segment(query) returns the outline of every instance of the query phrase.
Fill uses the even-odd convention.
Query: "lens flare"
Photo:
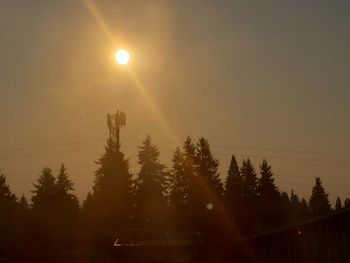
[[[124,49],[122,49],[118,50],[115,54],[115,59],[118,64],[124,65],[128,64],[128,63],[130,59],[130,57],[129,52]]]

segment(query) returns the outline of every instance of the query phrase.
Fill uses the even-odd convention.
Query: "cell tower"
[[[126,124],[126,115],[125,113],[121,111],[117,111],[115,114],[111,115],[112,114],[107,114],[107,125],[109,129],[109,139],[117,143],[116,144],[118,149],[120,148],[120,128],[125,126]]]

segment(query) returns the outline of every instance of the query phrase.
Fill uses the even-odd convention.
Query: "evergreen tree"
[[[309,203],[310,212],[315,216],[317,216],[325,214],[329,212],[330,212],[330,204],[328,199],[328,195],[322,185],[321,181],[319,177],[316,177],[315,184],[315,185],[312,190],[312,193],[310,198]]]
[[[25,196],[23,195],[22,195],[19,202],[20,207],[21,207],[26,210],[30,208],[29,204]]]
[[[53,176],[52,171],[49,167],[45,167],[39,177],[36,184],[34,184],[35,190],[32,191],[33,194],[32,199],[32,205],[33,225],[27,229],[23,240],[30,240],[34,234],[36,238],[31,243],[32,255],[36,257],[42,256],[46,260],[51,257],[57,257],[58,255],[61,242],[60,238],[58,238],[60,230],[58,229],[59,225],[59,209],[57,209],[57,195],[56,178]],[[36,259],[31,259],[32,263],[38,260]],[[40,254],[42,250],[44,252]]]
[[[132,180],[131,175],[129,172],[129,164],[122,153],[114,140],[110,138],[107,142],[104,155],[96,162],[99,166],[97,172],[96,170],[91,203],[89,202],[92,207],[88,208],[90,212],[89,216],[95,222],[95,226],[99,228],[103,228],[107,231],[118,231],[124,229],[126,225],[130,224],[129,219],[132,213],[131,209],[132,205]]]
[[[6,177],[2,174],[0,174],[0,208],[1,210],[6,209],[13,206],[15,204],[16,200],[16,196],[11,192],[10,188],[6,183]]]
[[[241,169],[242,181],[242,195],[243,199],[242,206],[242,212],[241,210],[243,220],[242,229],[247,234],[252,234],[258,232],[256,231],[261,231],[261,225],[259,225],[258,214],[258,210],[257,187],[257,176],[254,168],[249,158],[247,160],[243,160]]]
[[[236,159],[234,155],[232,155],[227,177],[226,179],[225,188],[225,192],[226,200],[227,200],[229,204],[235,204],[239,203],[242,198],[242,178]]]
[[[309,218],[309,210],[307,202],[304,197],[303,199],[302,197],[301,204],[301,220],[305,220]]]
[[[300,200],[296,193],[295,195],[295,193],[293,189],[290,196],[289,208],[288,219],[286,223],[296,223],[301,222],[307,219],[308,219],[309,215],[307,203],[305,199],[303,198]]]
[[[282,209],[280,199],[280,193],[274,182],[273,174],[270,166],[265,159],[260,166],[260,171],[261,177],[258,179],[256,192],[259,198],[257,204],[259,208],[259,212],[260,214],[262,227],[265,228],[277,227],[281,223],[281,219]]]
[[[217,238],[221,236],[224,220],[223,222],[224,215],[221,214],[223,197],[223,187],[218,170],[219,161],[213,155],[210,149],[210,145],[206,139],[200,138],[197,143],[195,160],[196,168],[196,179],[195,183],[196,189],[196,200],[198,208],[196,210],[197,215],[196,222],[199,231],[211,236],[211,238]]]
[[[335,209],[337,211],[341,210],[342,209],[342,205],[340,197],[338,196],[336,200]]]
[[[55,210],[55,200],[57,191],[56,184],[56,178],[52,175],[52,171],[49,167],[45,167],[40,175],[38,179],[37,184],[34,184],[35,190],[33,191],[32,202],[33,209],[37,212],[44,213],[48,215]]]
[[[165,217],[166,203],[165,196],[166,176],[165,165],[159,161],[159,151],[157,147],[152,144],[150,136],[147,136],[142,144],[138,153],[138,162],[141,166],[137,181],[136,203],[137,219],[140,224],[150,230],[154,231],[165,223],[164,221]]]
[[[173,163],[173,167],[171,171],[171,189],[169,199],[171,206],[179,208],[183,207],[188,205],[189,185],[189,181],[185,173],[184,159],[184,155],[180,148],[177,148],[174,153],[173,160],[172,158]]]
[[[11,191],[9,187],[6,183],[6,177],[2,174],[0,174],[0,248],[2,247],[4,248],[8,243],[10,239],[14,232],[15,228],[13,222],[15,214],[16,201],[16,197]]]
[[[225,198],[226,204],[228,211],[233,219],[237,223],[235,224],[241,225],[242,220],[240,211],[242,206],[242,178],[236,159],[234,155],[232,155],[227,177],[225,184]]]
[[[189,231],[194,233],[199,231],[199,223],[201,220],[201,212],[203,208],[200,204],[201,197],[201,190],[200,181],[198,176],[198,172],[196,160],[196,147],[191,138],[188,135],[184,142],[182,147],[183,157],[183,164],[184,176],[188,182],[188,203],[184,217],[185,224],[189,227]]]
[[[95,178],[91,196],[89,201],[85,202],[84,211],[85,220],[89,223],[89,230],[102,233],[102,231],[109,232],[115,232],[124,231],[126,227],[131,225],[133,195],[132,197],[132,176],[129,171],[129,163],[120,150],[120,137],[119,139],[120,128],[125,125],[125,114],[118,111],[115,115],[107,115],[107,124],[109,131],[109,137],[105,148],[105,152],[100,159],[96,163],[100,166],[95,173]]]
[[[344,203],[343,208],[348,209],[350,208],[350,199],[348,198],[346,199],[345,199]]]
[[[243,198],[248,199],[256,199],[257,195],[257,176],[254,168],[249,158],[247,160],[243,160],[242,167],[241,166],[242,184],[242,194]]]
[[[197,206],[198,204],[198,191],[197,174],[196,153],[196,148],[190,137],[188,136],[184,142],[182,149],[183,153],[183,163],[184,177],[188,179],[189,184],[188,195],[188,199],[191,207],[193,208]]]
[[[57,219],[60,223],[59,226],[66,226],[61,230],[61,234],[72,233],[76,224],[80,210],[79,203],[77,197],[70,192],[74,189],[74,185],[68,176],[64,164],[62,163],[57,176],[56,185],[56,213],[58,214]]]
[[[211,194],[215,196],[214,198],[221,198],[223,193],[223,186],[221,181],[219,171],[218,173],[219,160],[214,157],[211,152],[209,142],[203,137],[198,140],[197,147],[197,151],[195,159],[197,167],[198,175],[202,178],[203,182],[208,189],[211,193]],[[206,192],[203,197],[206,201],[204,203],[205,205],[210,202],[216,201],[211,199]]]
[[[91,192],[89,191],[87,195],[85,200],[83,201],[82,210],[85,215],[89,209],[90,207],[91,209],[92,204],[92,200],[93,198]]]
[[[61,194],[67,194],[71,191],[74,190],[73,182],[70,180],[66,172],[66,169],[63,163],[62,163],[60,168],[59,173],[57,177],[57,192]]]
[[[68,176],[64,164],[62,163],[57,177],[57,181],[56,185],[58,202],[60,202],[65,209],[70,209],[73,211],[77,211],[79,208],[79,203],[76,197],[76,196],[71,193],[74,189],[74,185],[73,183]]]
[[[284,224],[288,224],[292,222],[291,213],[291,209],[290,200],[288,194],[284,190],[281,194],[282,211],[283,215],[283,222]]]
[[[271,166],[267,164],[269,163],[264,159],[261,166],[260,167],[260,172],[261,176],[258,181],[257,186],[257,193],[260,199],[265,199],[268,201],[274,201],[279,198],[280,194],[280,193],[274,182],[273,174],[271,170]]]

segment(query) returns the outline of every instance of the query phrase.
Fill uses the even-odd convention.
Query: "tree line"
[[[151,137],[147,136],[140,146],[137,157],[141,168],[135,177],[130,173],[129,162],[121,150],[119,138],[119,128],[112,125],[109,115],[109,135],[103,155],[95,162],[98,166],[91,191],[81,205],[73,192],[74,186],[63,163],[56,176],[49,167],[45,167],[34,184],[30,202],[23,196],[18,198],[12,193],[4,175],[0,175],[0,255],[8,255],[20,260],[31,258],[35,261],[45,260],[80,247],[99,247],[108,246],[117,236],[130,240],[136,239],[136,233],[143,238],[162,238],[166,234],[174,237],[199,238],[206,240],[233,240],[261,233],[281,226],[293,224],[307,219],[350,207],[350,199],[346,199],[343,204],[338,196],[334,209],[332,208],[320,178],[316,177],[310,199],[301,198],[292,190],[290,194],[280,191],[274,180],[272,169],[265,158],[257,169],[248,157],[239,164],[233,154],[226,177],[221,176],[219,172],[219,160],[213,156],[208,139],[200,138],[195,143],[189,136],[174,152],[170,169],[159,160],[159,148],[152,143]]]

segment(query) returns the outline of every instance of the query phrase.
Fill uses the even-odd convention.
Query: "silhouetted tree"
[[[74,190],[74,185],[72,181],[69,178],[66,171],[64,164],[62,164],[60,168],[59,173],[57,177],[56,189],[57,193],[57,200],[60,205],[66,210],[66,214],[69,211],[73,213],[77,213],[79,209],[79,203],[75,195],[70,192]]]
[[[257,193],[260,199],[268,201],[274,201],[275,199],[279,199],[280,195],[280,193],[274,182],[273,174],[271,170],[271,166],[267,164],[269,163],[264,159],[261,166],[260,167],[260,172],[261,176],[258,181],[257,186]]]
[[[183,153],[183,163],[184,175],[187,179],[189,182],[189,191],[188,196],[190,204],[190,206],[194,207],[195,203],[199,200],[197,200],[198,196],[197,197],[198,192],[197,175],[196,153],[196,148],[190,137],[188,136],[184,142],[182,149]]]
[[[28,202],[25,196],[23,194],[20,199],[19,204],[23,209],[29,209],[30,207]]]
[[[226,177],[225,188],[225,198],[228,210],[235,221],[239,224],[241,223],[242,219],[240,216],[240,211],[242,203],[242,178],[236,159],[234,155],[232,155],[227,178]]]
[[[128,160],[124,159],[124,154],[120,151],[115,141],[110,138],[107,143],[104,155],[96,162],[100,166],[96,172],[93,189],[93,193],[90,202],[91,207],[86,207],[88,216],[94,221],[96,227],[105,229],[105,231],[119,231],[125,228],[126,225],[129,225],[129,221],[132,211],[131,212],[132,200],[132,183]]]
[[[281,194],[282,211],[283,215],[283,220],[284,224],[287,224],[291,222],[291,217],[290,200],[288,194],[284,190]]]
[[[309,202],[309,209],[313,216],[317,216],[325,214],[329,212],[330,212],[330,207],[331,207],[328,199],[328,195],[322,185],[321,181],[319,177],[316,177],[315,181],[315,185],[312,190],[312,193]]]
[[[243,160],[242,166],[241,169],[241,173],[243,181],[242,182],[242,195],[244,199],[250,199],[248,200],[256,199],[257,195],[257,176],[254,168],[249,158],[247,160]]]
[[[239,203],[241,201],[242,197],[242,178],[236,159],[234,155],[232,155],[227,178],[226,177],[225,188],[225,195],[227,200],[229,204]]]
[[[309,218],[310,214],[309,216],[309,210],[307,202],[304,197],[303,199],[302,197],[301,204],[301,220],[307,220],[305,219]]]
[[[173,218],[176,218],[176,226],[180,226],[182,228],[188,226],[188,214],[189,201],[190,183],[188,178],[185,172],[185,158],[183,153],[180,148],[177,148],[174,153],[172,161],[173,163],[173,167],[171,171],[170,184],[169,204],[171,209],[173,213]]]
[[[100,166],[95,173],[95,178],[92,193],[88,201],[87,199],[84,206],[84,214],[85,220],[90,224],[89,231],[100,233],[111,233],[124,231],[127,226],[130,226],[132,213],[132,177],[129,171],[129,163],[120,150],[120,141],[119,137],[120,127],[125,126],[125,114],[119,111],[114,115],[108,115],[107,122],[109,130],[109,137],[105,148],[105,152],[100,159],[96,163]]]
[[[50,215],[54,211],[55,207],[55,196],[57,191],[56,186],[56,178],[52,175],[52,171],[49,167],[45,167],[40,175],[38,179],[37,184],[34,184],[35,190],[32,191],[33,194],[32,199],[32,205],[34,211],[41,214]]]
[[[290,219],[289,223],[293,223],[300,222],[308,218],[308,209],[306,200],[303,197],[301,201],[297,195],[298,194],[295,194],[294,190],[291,191],[290,200]]]
[[[257,227],[261,227],[257,225],[258,221],[258,217],[257,190],[257,176],[254,168],[249,158],[247,160],[243,160],[241,168],[242,182],[242,190],[243,204],[242,202],[243,207],[242,212],[244,225],[243,223],[243,231],[247,233],[253,233],[257,231]]]
[[[201,218],[200,211],[201,213],[200,200],[200,190],[201,188],[198,176],[198,172],[196,160],[196,147],[191,138],[188,135],[184,142],[182,147],[183,157],[183,163],[184,175],[187,180],[189,184],[188,191],[188,204],[185,215],[185,221],[187,221],[190,231],[195,232],[199,231],[198,228],[198,221],[199,223]]]
[[[170,205],[175,207],[179,207],[184,206],[188,203],[188,189],[189,185],[188,182],[188,178],[186,178],[184,170],[184,158],[183,154],[180,149],[181,148],[177,148],[174,153],[172,161],[173,163],[173,167],[171,171],[171,189],[169,197]]]
[[[2,173],[0,176],[0,249],[4,249],[7,250],[12,236],[13,236],[15,229],[14,220],[16,204],[16,197],[11,191],[9,187],[6,183],[6,178]]]
[[[79,218],[80,208],[78,200],[76,196],[70,192],[74,190],[74,184],[70,179],[66,171],[64,164],[62,163],[57,176],[56,183],[55,208],[56,217],[55,215],[56,233],[56,238],[60,243],[60,247],[63,249],[67,249],[73,245],[71,243],[75,241],[74,239],[76,235],[78,225],[77,224]]]
[[[220,175],[218,171],[219,161],[218,159],[214,158],[211,152],[209,142],[203,137],[198,140],[197,147],[197,151],[195,159],[198,171],[198,176],[200,176],[203,182],[208,189],[204,191],[206,191],[203,196],[203,204],[206,205],[211,202],[215,202],[214,198],[221,198],[223,193],[223,187],[222,183],[220,179]]]
[[[31,248],[31,256],[34,256],[28,261],[42,261],[47,260],[52,257],[56,258],[58,256],[60,248],[59,247],[60,243],[57,239],[57,221],[58,211],[56,206],[57,204],[57,194],[56,179],[52,173],[52,171],[49,167],[45,167],[39,177],[36,184],[34,184],[35,190],[32,191],[33,194],[32,199],[32,210],[33,218],[30,226],[27,226],[25,237],[21,240],[27,242],[35,236],[34,240],[30,242]],[[25,247],[24,243],[21,247]]]
[[[1,211],[2,211],[14,206],[16,201],[16,197],[15,194],[12,193],[9,187],[6,183],[6,178],[2,173],[0,176],[0,207]]]
[[[218,170],[219,160],[214,157],[212,153],[207,139],[201,137],[197,143],[195,160],[197,172],[197,179],[196,183],[198,191],[198,203],[197,203],[199,210],[198,215],[201,216],[198,225],[201,231],[213,236],[218,237],[218,228],[222,226],[220,214],[223,198],[223,185],[220,179],[220,175]]]
[[[350,207],[350,199],[348,198],[346,198],[344,202],[343,208],[349,209]]]
[[[338,196],[336,200],[335,209],[337,211],[341,210],[342,209],[342,205],[340,197]]]
[[[256,189],[258,197],[258,201],[257,204],[261,219],[261,223],[263,228],[269,228],[278,226],[281,222],[282,206],[281,207],[280,193],[274,182],[273,174],[270,166],[265,159],[260,166],[260,172],[261,176],[258,180]]]
[[[140,225],[152,230],[153,231],[165,224],[166,200],[164,194],[165,193],[166,177],[165,165],[159,161],[159,152],[158,147],[152,144],[150,136],[148,135],[142,144],[138,153],[138,162],[141,166],[137,181],[136,203],[137,219]]]

